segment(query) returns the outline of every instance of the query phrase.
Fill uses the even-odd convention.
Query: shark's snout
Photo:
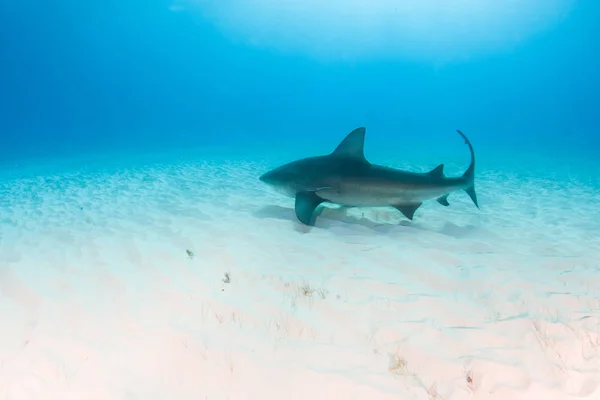
[[[259,180],[264,183],[268,185],[276,191],[287,196],[294,196],[297,188],[296,175],[291,171],[286,168],[280,167],[273,170],[267,172],[259,176]]]
[[[280,167],[269,171],[260,176],[259,179],[262,182],[272,186],[278,186],[287,185],[294,181],[296,177],[294,173],[286,168]]]
[[[271,185],[275,183],[274,180],[273,174],[271,172],[267,172],[267,173],[262,174],[259,178],[260,181],[266,184],[267,184]]]

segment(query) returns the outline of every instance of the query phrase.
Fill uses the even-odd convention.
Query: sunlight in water
[[[329,58],[375,57],[389,54],[422,59],[448,59],[470,57],[489,52],[509,49],[534,35],[551,27],[561,20],[569,10],[573,0],[346,0],[174,0],[171,10],[176,11],[190,11],[209,19],[237,40],[259,46]]]

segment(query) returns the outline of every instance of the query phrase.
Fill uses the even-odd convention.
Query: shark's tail
[[[463,175],[463,178],[469,182],[469,186],[464,189],[478,209],[479,207],[477,197],[474,186],[475,170],[475,153],[472,145],[468,138],[459,130],[456,131],[462,136],[469,148],[471,157],[471,161],[469,166]]]

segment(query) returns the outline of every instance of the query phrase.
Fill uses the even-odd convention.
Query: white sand
[[[90,171],[5,180],[0,187],[0,399],[200,399],[287,399],[502,399],[600,399],[600,199],[593,183],[575,175],[560,182],[530,174],[479,172],[478,189],[482,210],[478,211],[463,193],[451,195],[448,209],[431,201],[408,223],[395,209],[325,210],[312,230],[295,223],[291,200],[271,192],[255,178],[267,168],[265,163],[246,162],[234,167],[208,162],[121,170],[117,174]]]

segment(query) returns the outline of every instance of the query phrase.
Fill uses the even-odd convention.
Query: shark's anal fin
[[[303,192],[298,192],[295,197],[295,212],[298,220],[304,224],[309,226],[313,226],[316,218],[315,211],[318,206],[325,201],[313,192],[309,191]]]
[[[433,169],[429,172],[429,175],[434,176],[432,177],[443,178],[444,176],[444,164],[440,164],[440,165]]]
[[[414,214],[417,209],[422,205],[422,201],[418,203],[393,205],[393,207],[400,211],[404,216],[410,220],[413,220]]]
[[[448,201],[448,198],[449,194],[446,194],[436,199],[438,203],[439,203],[444,206],[446,206],[446,207],[450,205]]]

